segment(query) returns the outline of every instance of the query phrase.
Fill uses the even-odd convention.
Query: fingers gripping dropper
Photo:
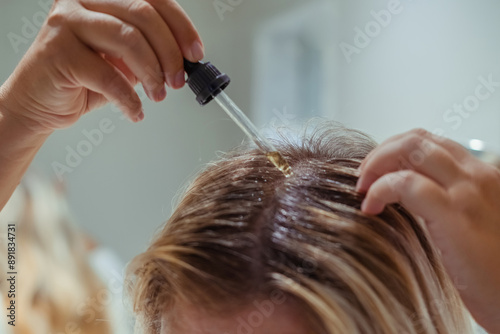
[[[292,170],[284,158],[270,142],[266,138],[261,135],[256,127],[233,101],[222,91],[230,84],[230,79],[227,75],[222,73],[214,66],[210,62],[204,63],[194,63],[184,60],[184,66],[188,77],[187,82],[189,86],[196,95],[196,99],[201,105],[205,105],[213,99],[218,103],[221,107],[239,127],[243,130],[246,135],[252,139],[259,148],[265,153],[267,158],[287,177],[292,174]]]

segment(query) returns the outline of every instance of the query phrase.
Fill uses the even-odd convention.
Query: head
[[[400,205],[390,205],[380,216],[368,216],[359,211],[363,196],[355,191],[359,163],[375,146],[374,142],[362,133],[327,124],[295,141],[283,140],[276,146],[292,167],[293,175],[287,178],[257,150],[239,149],[208,165],[190,185],[173,214],[147,251],[135,258],[129,268],[130,290],[140,325],[145,333],[248,334],[282,333],[286,334],[387,333],[468,333],[470,326],[468,317],[452,284],[444,271],[439,258],[422,224]]]

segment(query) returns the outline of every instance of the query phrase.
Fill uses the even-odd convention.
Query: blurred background
[[[206,58],[233,79],[226,93],[267,133],[276,127],[289,125],[316,116],[332,119],[371,134],[378,141],[415,127],[423,127],[479,149],[499,151],[500,141],[500,2],[493,0],[470,1],[458,0],[425,1],[335,0],[213,0],[207,1],[179,0],[201,33],[206,49]],[[216,157],[218,151],[226,151],[242,142],[245,136],[215,103],[200,108],[190,90],[169,91],[166,101],[155,104],[143,98],[146,114],[145,121],[135,125],[122,118],[115,108],[109,106],[85,116],[75,127],[54,133],[36,157],[33,168],[50,180],[64,180],[69,205],[78,224],[100,244],[114,250],[124,263],[146,248],[153,234],[168,218],[179,190],[206,163]],[[45,15],[48,0],[0,0],[0,82],[5,81],[27,49]]]

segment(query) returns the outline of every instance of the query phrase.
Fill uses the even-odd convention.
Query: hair
[[[375,143],[362,133],[325,122],[296,140],[284,138],[275,144],[293,169],[293,176],[286,177],[266,159],[265,155],[256,149],[240,148],[209,164],[189,186],[173,214],[146,251],[131,262],[128,271],[129,291],[140,326],[146,334],[160,333],[162,322],[168,321],[179,303],[186,302],[218,315],[263,296],[279,291],[301,306],[315,333],[418,334],[472,333],[470,318],[443,267],[439,256],[428,235],[423,222],[419,222],[400,204],[389,205],[379,216],[366,215],[359,210],[364,196],[355,190],[360,162],[375,147]]]
[[[16,317],[15,327],[8,326],[13,330],[13,334],[65,333],[70,329],[79,333],[110,334],[111,329],[107,321],[108,313],[96,301],[99,293],[105,292],[105,286],[91,268],[84,243],[84,235],[74,222],[62,192],[49,182],[41,177],[31,174],[26,177],[2,211],[0,218],[0,226],[7,232],[7,224],[15,224],[15,268],[18,273],[16,284]],[[5,232],[0,241],[0,267],[3,273],[7,273],[7,265],[8,236]],[[0,283],[0,295],[8,303],[9,286],[3,279]]]

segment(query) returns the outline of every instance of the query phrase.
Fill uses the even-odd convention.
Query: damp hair
[[[293,176],[286,177],[266,159],[260,151],[249,148],[239,148],[211,163],[196,177],[186,190],[170,219],[158,233],[147,250],[133,259],[128,269],[128,290],[141,331],[148,334],[160,333],[162,324],[169,321],[178,304],[188,302],[201,307],[216,316],[263,296],[279,291],[299,304],[309,320],[313,333],[421,334],[472,333],[470,318],[443,267],[439,256],[428,235],[424,224],[416,219],[400,204],[389,205],[379,216],[364,215],[359,209],[364,196],[355,191],[359,163],[375,146],[375,142],[363,133],[326,122],[293,139],[282,138],[274,143],[293,169]]]

